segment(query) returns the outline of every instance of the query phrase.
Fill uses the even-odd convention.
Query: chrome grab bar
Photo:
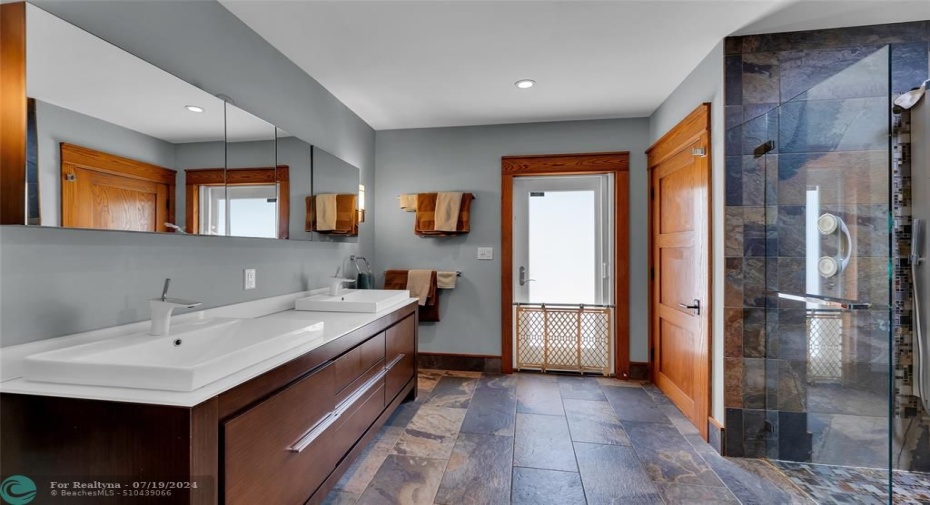
[[[812,294],[797,295],[779,292],[772,292],[780,298],[788,300],[821,305],[828,307],[849,310],[866,310],[871,308],[871,303],[852,300]]]

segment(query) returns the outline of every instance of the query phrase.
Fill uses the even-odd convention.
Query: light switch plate
[[[493,247],[477,247],[477,259],[482,260],[493,260]]]
[[[244,289],[247,290],[256,289],[256,269],[244,269]]]

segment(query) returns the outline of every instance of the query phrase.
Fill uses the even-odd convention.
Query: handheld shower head
[[[923,243],[923,235],[924,231],[923,228],[924,222],[920,219],[913,219],[911,227],[911,235],[910,258],[911,262],[916,265],[920,265],[923,259],[922,251]]]

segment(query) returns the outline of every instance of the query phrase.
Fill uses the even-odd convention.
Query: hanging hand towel
[[[401,209],[407,212],[415,212],[417,209],[417,194],[403,194],[398,197],[399,199],[399,205]]]
[[[459,221],[463,192],[441,192],[437,194],[434,221],[434,229],[437,231],[455,232]]]
[[[419,299],[418,305],[422,306],[426,304],[430,292],[433,270],[408,270],[407,288],[411,296]]]
[[[456,284],[457,276],[457,272],[453,271],[441,271],[437,273],[437,287],[441,289],[454,289]]]
[[[320,231],[327,231],[336,229],[337,211],[337,194],[320,194],[315,196],[316,210],[316,229]]]

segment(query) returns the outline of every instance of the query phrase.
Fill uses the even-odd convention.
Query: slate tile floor
[[[775,461],[774,464],[802,489],[815,498],[818,503],[831,504],[845,504],[849,503],[878,505],[888,503],[889,477],[887,471],[868,468],[846,467],[782,461]],[[897,505],[921,505],[930,503],[930,474],[914,472],[895,471],[892,475],[894,492],[893,503]]]
[[[582,505],[619,504],[813,504],[795,485],[771,465],[763,461],[722,458],[700,438],[697,431],[655,386],[600,378],[532,374],[488,375],[477,372],[420,370],[418,401],[402,405],[327,497],[327,504],[477,505],[482,504]]]

